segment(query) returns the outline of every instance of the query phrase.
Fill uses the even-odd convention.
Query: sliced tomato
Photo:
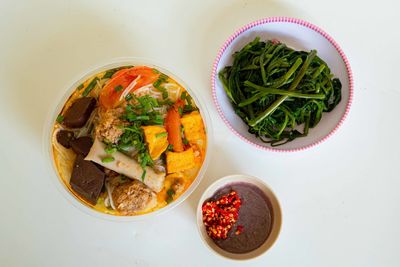
[[[153,69],[145,66],[139,66],[121,70],[115,73],[113,77],[109,80],[100,93],[99,99],[100,105],[106,108],[113,108],[117,106],[120,102],[120,98],[126,88],[135,80],[136,80],[135,86],[129,91],[131,92],[144,86],[155,82],[158,78],[160,74],[153,71]]]

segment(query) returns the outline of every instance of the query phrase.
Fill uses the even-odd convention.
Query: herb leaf
[[[103,158],[102,159],[101,161],[104,163],[109,163],[114,161],[114,157],[110,157],[112,156]]]
[[[98,77],[93,78],[92,80],[85,89],[83,93],[82,92],[82,96],[86,97],[93,89],[96,86],[98,79],[99,81]]]
[[[59,114],[56,119],[56,120],[58,123],[62,123],[64,120],[64,116],[60,114]]]

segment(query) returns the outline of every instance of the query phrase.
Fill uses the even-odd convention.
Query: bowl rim
[[[208,186],[203,192],[198,202],[196,209],[196,222],[198,233],[203,244],[208,248],[215,254],[223,258],[228,259],[234,261],[247,261],[252,260],[258,258],[263,255],[275,246],[281,232],[283,223],[283,218],[282,207],[280,202],[274,190],[263,180],[257,177],[248,174],[242,173],[237,174],[230,174],[217,179]],[[239,182],[249,183],[257,187],[265,194],[266,194],[264,190],[254,183],[254,181],[264,186],[271,194],[275,201],[276,208],[278,208],[273,212],[278,212],[279,216],[277,220],[276,230],[277,234],[272,241],[272,245],[257,255],[253,257],[245,258],[232,258],[226,255],[221,254],[209,245],[206,238],[211,239],[208,235],[204,236],[201,229],[204,227],[202,217],[202,205],[206,199],[206,194],[212,193],[211,195],[221,188],[232,183],[241,183]],[[239,254],[237,255],[246,255],[247,253]],[[212,188],[214,192],[209,192]],[[252,253],[254,251],[248,252],[248,253]],[[220,185],[216,187],[219,183]]]
[[[225,124],[234,134],[247,143],[252,145],[259,149],[276,152],[297,152],[306,150],[314,147],[324,142],[332,136],[340,127],[348,116],[353,100],[354,88],[353,75],[349,61],[345,54],[337,42],[327,33],[319,27],[311,23],[301,19],[289,17],[283,17],[270,17],[257,20],[249,23],[243,26],[233,33],[225,42],[219,51],[213,65],[211,77],[211,88],[213,101],[220,117],[221,117]],[[296,148],[287,149],[283,148],[281,149],[260,145],[253,142],[248,139],[235,130],[225,116],[218,101],[216,93],[217,68],[222,56],[225,52],[225,51],[232,42],[244,32],[256,26],[271,23],[276,23],[281,22],[297,24],[308,28],[318,33],[332,44],[339,54],[345,64],[346,69],[349,81],[349,97],[345,111],[340,120],[330,132],[321,139],[314,142],[308,145]]]
[[[190,85],[180,78],[175,68],[162,65],[151,59],[139,57],[118,57],[104,61],[93,66],[73,77],[73,80],[65,85],[59,93],[54,99],[54,103],[50,106],[43,126],[42,145],[42,149],[46,162],[47,175],[53,184],[69,203],[84,213],[107,221],[122,222],[142,221],[154,218],[173,209],[185,201],[195,190],[200,183],[204,176],[209,164],[212,152],[213,138],[213,130],[212,123],[209,112],[201,95],[195,93]],[[207,136],[207,146],[204,161],[196,177],[188,188],[177,200],[158,210],[148,213],[132,216],[121,216],[104,213],[86,205],[71,193],[62,180],[55,165],[53,157],[52,140],[52,131],[55,119],[63,107],[65,102],[80,83],[95,74],[108,69],[127,64],[142,65],[153,67],[170,76],[178,83],[188,91],[198,107],[203,119]]]

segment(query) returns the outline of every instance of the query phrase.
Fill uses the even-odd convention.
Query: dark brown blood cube
[[[58,143],[59,143],[66,148],[70,148],[71,146],[71,141],[74,140],[74,133],[71,131],[64,130],[60,130],[57,134],[56,136]]]
[[[89,152],[91,147],[93,143],[92,138],[88,136],[84,136],[71,141],[70,144],[72,148],[72,150],[76,153],[84,156],[85,158]]]
[[[71,187],[77,194],[92,204],[95,205],[104,184],[105,174],[93,162],[84,160],[84,156],[78,154],[74,164],[70,182]]]
[[[89,118],[96,105],[96,100],[92,97],[84,97],[77,99],[69,108],[65,113],[64,116],[63,124],[68,127],[71,128],[80,128],[84,126]]]

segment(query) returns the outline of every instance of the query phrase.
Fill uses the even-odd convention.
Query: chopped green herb
[[[159,77],[153,84],[153,86],[161,92],[162,92],[163,99],[167,99],[168,97],[168,92],[166,88],[160,85],[163,83],[168,79],[168,76],[162,73],[161,73]]]
[[[153,73],[158,74],[161,72],[154,68],[152,69]]]
[[[121,91],[121,90],[124,88],[120,85],[117,86],[113,89],[117,92]]]
[[[103,163],[109,163],[114,161],[114,157],[113,157],[109,156],[111,157],[106,157],[101,160]]]
[[[144,139],[144,133],[142,128],[140,127],[142,122],[140,121],[135,121],[129,126],[123,127],[124,131],[119,140],[116,146],[117,150],[125,153],[132,150],[132,148],[138,151],[138,160],[143,170],[142,177],[142,181],[145,177],[146,173],[146,166],[153,166],[153,161],[150,156],[146,145]]]
[[[119,67],[111,69],[107,71],[106,72],[103,76],[102,79],[106,79],[110,78],[118,71],[122,69],[128,68],[132,68],[133,67],[132,65],[128,65],[128,66]]]
[[[56,120],[58,123],[62,123],[64,119],[64,116],[60,114],[59,114],[56,119]]]
[[[169,144],[167,148],[168,151],[173,151],[173,145],[171,144]]]
[[[189,143],[189,142],[185,137],[183,140],[183,144],[188,145]]]
[[[183,111],[182,107],[179,106],[178,109],[179,115],[182,116],[183,115]]]
[[[96,85],[98,80],[98,77],[94,77],[96,78],[93,78],[91,82],[90,82],[88,86],[87,86],[82,94],[83,96],[87,96],[93,89]]]
[[[83,83],[81,84],[76,88],[79,90],[83,89],[84,85]]]
[[[185,90],[184,93],[183,91],[180,97],[181,100],[185,100],[187,96],[187,94]]]
[[[133,99],[133,95],[132,97],[131,93],[128,93],[125,98],[126,101],[129,101]]]
[[[157,138],[164,137],[168,135],[167,132],[163,132],[159,133],[155,135],[156,137]]]
[[[185,105],[183,109],[184,113],[189,113],[196,110],[199,110],[191,105]]]
[[[141,121],[142,124],[147,125],[163,125],[164,120],[159,111],[155,110],[156,107],[159,107],[159,103],[156,99],[149,96],[150,95],[146,95],[141,97],[135,97],[138,103],[136,104],[128,104],[126,107],[126,112],[122,117],[129,122],[134,122]]]
[[[165,99],[161,101],[158,102],[160,103],[158,104],[163,105],[171,106],[175,103],[171,101],[173,100],[171,100],[167,98],[168,99]]]
[[[150,155],[147,150],[139,154],[138,160],[143,170],[143,171],[141,178],[143,182],[146,174],[146,166],[153,166],[153,161],[150,156]]]
[[[106,146],[105,151],[107,154],[112,154],[116,152],[117,150],[117,148],[115,147],[107,147]]]
[[[171,188],[169,189],[168,189],[166,193],[167,193],[166,203],[167,201],[167,203],[171,203],[173,200],[174,194],[175,196],[175,191]]]

